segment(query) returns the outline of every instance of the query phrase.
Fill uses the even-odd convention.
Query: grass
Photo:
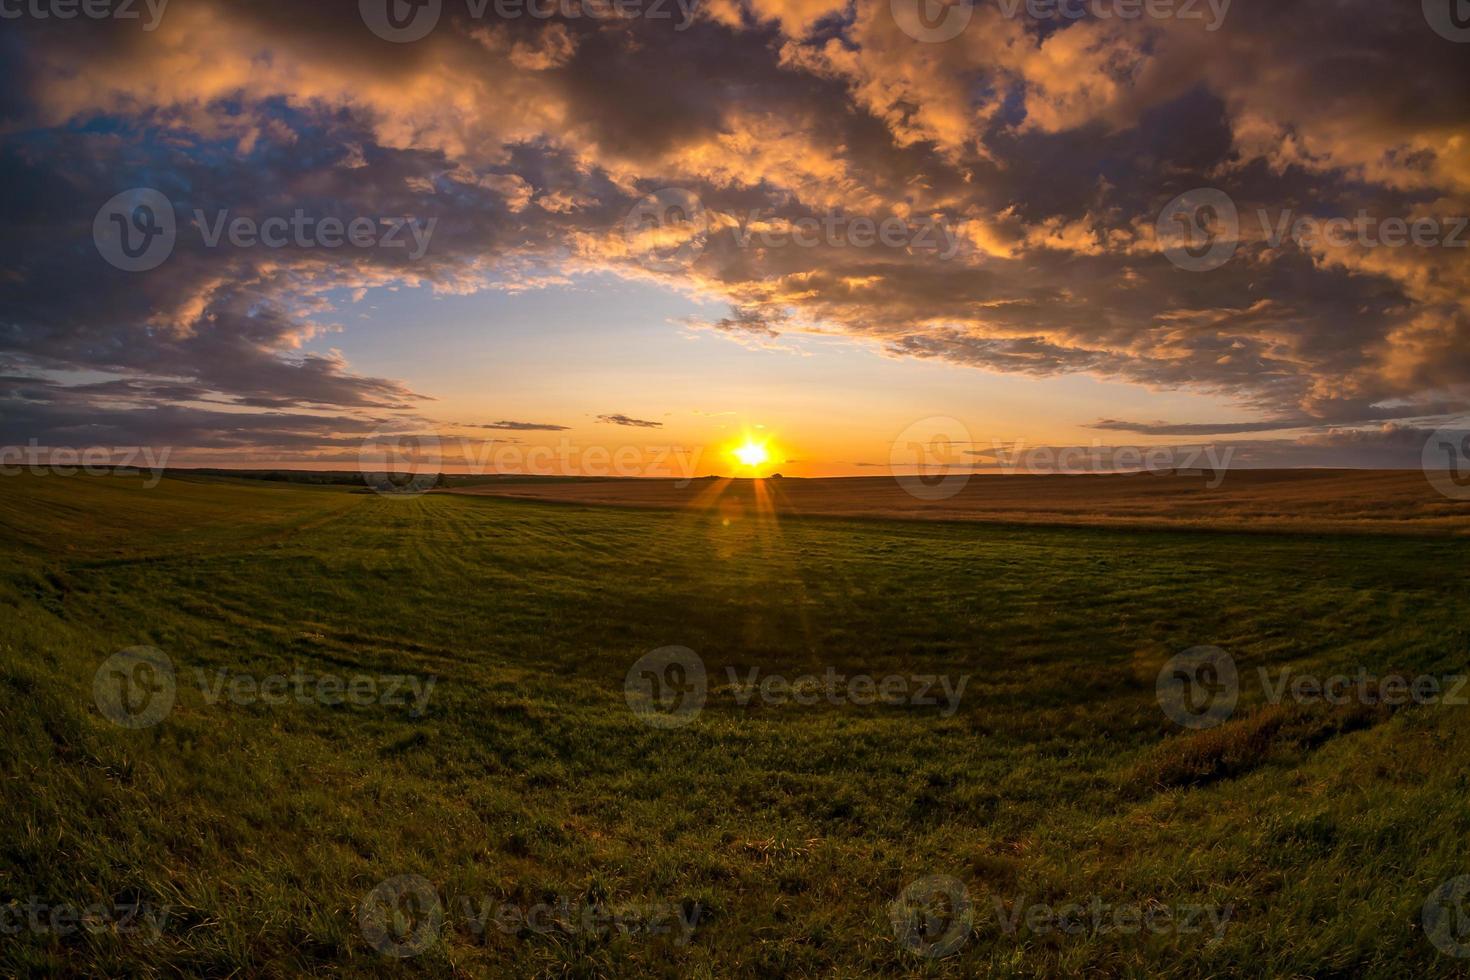
[[[1446,879],[1470,872],[1470,724],[1465,707],[1311,709],[1267,703],[1256,671],[1465,673],[1470,657],[1468,544],[1456,539],[1028,528],[609,510],[446,495],[399,498],[214,479],[73,478],[7,477],[0,500],[1,801],[11,831],[0,839],[0,906],[20,907],[142,903],[169,913],[159,934],[19,929],[0,937],[0,971],[8,975],[843,976],[1223,975],[1462,976],[1466,962],[1439,953],[1419,925],[1423,900]],[[920,705],[738,704],[726,670],[817,674],[970,676],[955,714]],[[196,679],[297,671],[437,678],[422,715],[387,705],[209,702]],[[1200,644],[1225,648],[1241,668],[1241,705],[1225,726],[1182,731],[1158,709],[1154,678],[1171,655]],[[1083,934],[1008,928],[1007,909],[1098,901],[1114,906],[1231,909],[1224,933]],[[93,674],[111,653],[139,644],[164,650],[180,673],[175,708],[159,725],[130,731],[107,721],[93,698]],[[709,668],[707,707],[685,728],[653,729],[628,709],[623,680],[638,657],[671,644],[696,650]],[[911,882],[938,874],[964,882],[973,905],[973,933],[952,957],[925,960],[897,942],[889,908]],[[422,875],[442,899],[445,925],[422,954],[385,958],[363,936],[358,906],[380,881]],[[699,909],[693,938],[471,927],[485,908]]]

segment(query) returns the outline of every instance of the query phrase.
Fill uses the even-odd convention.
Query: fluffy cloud
[[[366,29],[353,5],[199,0],[170,6],[156,31],[125,22],[19,21],[0,45],[11,88],[0,100],[0,168],[8,233],[0,249],[0,350],[12,378],[0,392],[7,423],[82,434],[84,413],[117,432],[145,426],[214,444],[258,433],[261,448],[343,432],[341,420],[415,411],[430,394],[357,373],[338,355],[303,353],[306,342],[342,328],[342,300],[377,286],[425,287],[444,292],[532,288],[583,272],[614,272],[729,302],[730,316],[696,325],[760,347],[805,331],[846,334],[892,354],[1033,375],[1079,372],[1227,396],[1257,419],[1216,426],[1217,435],[1299,427],[1323,433],[1381,433],[1386,420],[1450,415],[1470,406],[1470,268],[1464,249],[1343,245],[1272,236],[1280,217],[1470,215],[1470,58],[1426,25],[1417,6],[1349,0],[1231,6],[1218,31],[1186,20],[1035,21],[980,3],[959,37],[927,44],[904,32],[887,1],[724,0],[685,23],[672,5],[670,18],[475,19],[454,3],[423,41],[392,45]],[[413,215],[436,222],[427,250],[209,247],[192,213],[264,220],[301,210],[318,215]],[[91,221],[101,201],[137,185],[159,188],[179,215],[178,244],[154,273],[124,273],[103,263],[91,245]],[[1166,201],[1202,185],[1224,189],[1238,206],[1242,239],[1233,260],[1209,273],[1179,269],[1163,253],[1154,226]],[[629,210],[660,188],[683,188],[701,219],[654,261],[626,235]],[[75,373],[115,379],[110,389],[58,383]]]

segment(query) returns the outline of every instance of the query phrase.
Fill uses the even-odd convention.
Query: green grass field
[[[133,478],[7,477],[0,488],[0,710],[4,720],[0,970],[4,975],[925,976],[1456,976],[1470,964],[1435,948],[1420,921],[1426,899],[1442,882],[1470,872],[1470,708],[1442,703],[1386,709],[1267,705],[1257,669],[1457,675],[1470,664],[1470,543],[1452,539],[1118,531],[747,517],[586,508],[445,495],[397,498],[311,487],[169,479],[150,491]],[[823,674],[969,677],[953,714],[925,704],[740,704],[727,673]],[[1186,731],[1160,710],[1154,682],[1169,657],[1200,644],[1226,649],[1241,668],[1240,707],[1221,728]],[[435,678],[420,714],[403,705],[213,697],[219,683],[290,673]],[[654,728],[631,710],[623,686],[635,660],[671,644],[694,650],[708,667],[705,708],[684,727]],[[120,728],[99,707],[93,680],[109,655],[141,644],[164,651],[178,673],[174,708],[151,727]],[[922,956],[896,931],[890,908],[911,883],[936,875],[965,885],[973,926],[950,956]],[[407,958],[385,955],[362,924],[364,901],[382,881],[406,874],[428,880],[443,914],[397,924],[422,940]],[[1060,930],[1012,911],[1073,906],[1170,911],[1175,927]],[[28,909],[145,906],[158,928],[37,928]],[[645,911],[682,913],[693,931],[633,929]],[[1222,928],[1184,929],[1191,908],[1226,916]],[[565,922],[528,924],[517,916],[544,904]]]

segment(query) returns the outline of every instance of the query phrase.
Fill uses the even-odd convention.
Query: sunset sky
[[[965,459],[990,467],[997,447],[1233,444],[1238,465],[1418,466],[1425,434],[1470,410],[1470,235],[1453,220],[1470,211],[1470,47],[1417,2],[1246,0],[1198,7],[1203,17],[1039,19],[998,0],[976,4],[955,37],[932,37],[945,12],[900,1],[723,0],[545,19],[445,0],[421,38],[389,40],[372,23],[391,2],[400,24],[421,10],[398,0],[177,0],[136,6],[139,18],[8,17],[0,25],[0,150],[6,230],[0,274],[0,445],[173,447],[172,464],[352,467],[375,432],[435,432],[446,447],[497,445],[519,460],[533,447],[684,448],[700,473],[731,471],[727,448],[748,436],[769,440],[786,475],[881,474],[901,434],[928,418],[958,419]],[[207,242],[222,211],[227,219],[410,218],[429,238],[414,247]],[[1238,209],[1239,249],[1218,268],[1193,269],[1166,253],[1158,228],[1172,200],[1203,187],[1221,190]],[[110,200],[140,188],[162,194],[177,220],[171,252],[152,270],[118,269],[99,234]],[[1288,216],[1434,222],[1435,243],[1392,246],[1269,234]],[[804,218],[836,228],[803,245],[792,230]],[[864,240],[858,219],[895,228],[894,243]]]

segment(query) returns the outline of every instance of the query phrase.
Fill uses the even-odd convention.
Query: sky
[[[1120,449],[1229,448],[1236,465],[1417,467],[1430,432],[1463,425],[1470,389],[1470,27],[1459,0],[1389,3],[1366,0],[987,0],[970,5],[917,0],[608,0],[288,0],[3,0],[0,4],[0,208],[0,447],[168,447],[173,465],[356,468],[404,444],[442,470],[674,477],[739,472],[729,450],[750,440],[769,446],[763,473],[870,476],[931,460],[983,470],[1013,469],[1023,450],[1078,448],[1107,468]]]

